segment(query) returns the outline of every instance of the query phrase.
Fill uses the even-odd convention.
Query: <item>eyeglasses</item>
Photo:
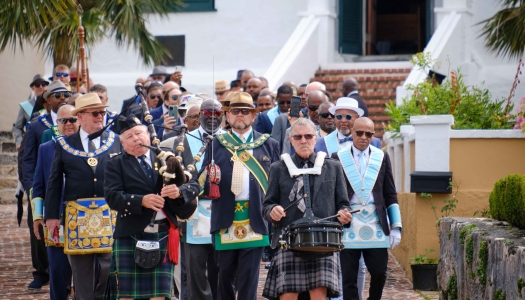
[[[82,94],[80,95],[84,95],[87,93],[83,92],[71,92],[72,95],[74,95],[78,93]]]
[[[92,114],[93,117],[98,117],[99,115],[104,116],[106,113],[106,111],[95,111],[93,112],[81,112],[84,113],[88,113]]]
[[[279,101],[278,104],[281,105],[286,105],[284,104],[289,105],[291,104],[291,101]]]
[[[342,120],[343,117],[343,115],[339,114],[335,115],[335,116],[337,120]],[[348,121],[352,119],[352,116],[348,114],[346,115],[344,115],[345,119]]]
[[[315,106],[309,105],[308,108],[310,111],[317,111],[319,106]]]
[[[222,111],[218,110],[213,110],[203,109],[202,112],[202,114],[208,117],[211,117],[213,115],[214,117],[218,117],[222,115],[223,113]]]
[[[293,135],[292,138],[297,141],[302,140],[303,136],[306,140],[310,140],[313,139],[314,135],[312,134],[305,134],[303,135]]]
[[[370,131],[372,132],[368,131],[354,130],[354,131],[358,137],[361,137],[364,133],[367,138],[372,138],[374,133],[376,132],[374,131]]]
[[[179,95],[172,95],[171,98],[173,100],[178,100],[179,99]]]
[[[70,118],[65,118],[57,119],[57,123],[58,122],[65,125],[65,124],[69,123],[68,122],[72,124],[77,122],[77,118],[72,117]]]
[[[227,92],[225,91],[221,92],[216,92],[214,93],[218,96],[221,96],[225,94]]]
[[[199,114],[195,114],[197,115],[190,115],[192,116],[188,115],[185,117],[193,120],[195,120],[199,118]]]
[[[58,77],[68,77],[69,75],[68,73],[64,72],[59,72],[55,73],[55,76]]]
[[[327,118],[329,117],[334,118],[334,115],[328,112],[324,113],[320,113],[319,116],[323,118]]]
[[[162,99],[162,95],[160,94],[155,95],[151,94],[149,95],[150,99],[153,99],[158,98],[159,100]]]
[[[41,83],[36,83],[34,84],[33,85],[33,86],[38,88],[43,87],[49,86],[47,85],[49,84]]]
[[[56,92],[52,94],[54,97],[58,99],[59,98],[62,96],[66,97],[64,98],[68,98],[72,95],[71,94],[70,92]]]
[[[243,115],[247,115],[250,114],[251,110],[247,109],[232,109],[231,108],[230,113],[234,115],[239,115],[237,114],[242,113]]]

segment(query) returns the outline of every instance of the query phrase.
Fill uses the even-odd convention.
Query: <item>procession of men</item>
[[[388,250],[398,245],[401,239],[402,224],[390,159],[377,138],[365,102],[358,94],[358,82],[352,78],[345,79],[342,98],[333,99],[321,82],[296,85],[288,80],[273,91],[268,88],[268,80],[248,70],[240,70],[234,80],[216,80],[214,95],[185,89],[181,70],[169,74],[164,66],[156,66],[148,77],[136,79],[137,91],[130,86],[130,98],[123,99],[121,112],[108,112],[111,91],[99,82],[76,85],[69,78],[78,77],[65,65],[57,65],[50,81],[38,74],[30,81],[31,97],[22,103],[13,130],[19,155],[19,179],[27,196],[33,278],[27,289],[38,291],[50,284],[50,299],[155,299],[254,300],[262,296],[269,299],[363,299],[365,271],[371,275],[368,299],[381,299],[387,276]],[[268,273],[262,295],[258,291],[261,261],[267,261]],[[329,232],[325,241],[311,232]],[[294,98],[302,101],[295,117]]]

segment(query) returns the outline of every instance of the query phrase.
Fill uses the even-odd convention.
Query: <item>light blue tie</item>
[[[360,152],[358,155],[359,157],[360,171],[361,177],[364,177],[366,170],[367,166],[367,162],[365,157],[365,153],[364,152]]]

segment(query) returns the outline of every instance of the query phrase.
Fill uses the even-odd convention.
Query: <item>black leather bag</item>
[[[145,269],[154,268],[159,264],[160,260],[160,245],[159,241],[151,241],[137,240],[134,255],[135,264],[140,267]]]

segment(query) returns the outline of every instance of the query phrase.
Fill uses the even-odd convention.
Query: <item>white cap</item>
[[[337,100],[336,105],[329,108],[329,112],[333,115],[335,115],[336,111],[340,109],[349,109],[355,111],[360,117],[365,113],[362,109],[358,107],[358,101],[352,98],[348,97],[342,97]]]

